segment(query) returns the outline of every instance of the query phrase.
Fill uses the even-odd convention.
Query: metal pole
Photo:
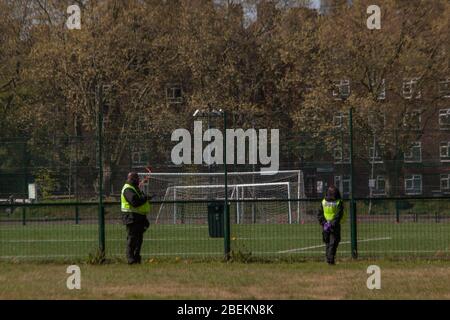
[[[76,224],[79,224],[79,209],[78,204],[79,200],[78,179],[78,161],[79,163],[78,156],[78,146],[79,142],[77,124],[77,118],[75,115],[75,122],[74,126],[75,130],[75,138],[76,136],[75,143],[75,168],[74,189],[76,206]]]
[[[287,189],[288,195],[288,218],[289,224],[292,224],[292,219],[291,204],[291,200],[290,202],[291,196],[290,188],[290,184],[288,181],[288,191]]]
[[[400,210],[398,200],[395,200],[395,204],[396,218],[396,222],[399,223],[400,221]]]
[[[25,203],[25,199],[27,198],[28,188],[27,184],[28,182],[27,176],[28,174],[28,163],[26,146],[26,142],[24,141],[22,146],[23,148],[23,162],[24,168],[23,179],[23,203]],[[25,205],[22,209],[22,225],[25,226],[26,224],[26,209]]]
[[[77,224],[78,226],[79,222],[79,208],[77,203],[75,206],[75,224]]]
[[[300,170],[298,173],[297,190],[297,199],[300,199],[301,194],[300,189],[301,181]],[[300,201],[297,200],[297,224],[300,223]]]
[[[353,110],[350,106],[349,115],[349,126],[350,142],[349,140],[350,146],[350,177],[351,181],[350,190],[350,216],[351,238],[351,250],[352,258],[356,259],[358,255],[357,248],[357,220],[355,207],[354,196],[354,165],[353,142]]]
[[[26,224],[26,209],[25,205],[22,209],[22,225],[25,226]]]
[[[103,96],[102,87],[100,84],[97,88],[98,119],[97,130],[98,137],[97,135],[98,153],[97,157],[98,159],[99,174],[98,189],[98,206],[99,240],[99,249],[102,259],[105,255],[105,221],[104,216],[103,193],[103,161],[102,157],[103,151]]]
[[[239,224],[240,223],[239,218],[239,188],[240,187],[236,186],[234,188],[234,194],[236,194],[236,224]]]
[[[174,187],[173,194],[174,203],[173,212],[173,224],[176,225],[176,216],[177,208],[176,199],[177,201],[176,196],[176,187]]]
[[[255,224],[256,222],[256,206],[255,202],[252,201],[251,205],[252,215],[252,223]],[[254,173],[256,169],[255,167],[255,163],[253,163],[252,166],[252,173],[253,171],[252,178],[252,183],[255,184],[255,177]],[[256,198],[255,194],[256,190],[254,185],[252,188],[252,193],[251,198],[252,196],[254,201]],[[255,128],[255,120],[253,117],[252,122],[252,126],[254,130]]]
[[[398,174],[398,170],[399,172],[397,157],[398,159],[398,132],[395,128],[394,133],[395,143],[394,160],[395,180],[393,184],[393,191],[395,196],[398,196],[399,187],[398,184],[399,177]],[[396,218],[396,222],[399,223],[400,221],[400,210],[398,200],[395,200]]]
[[[230,256],[230,219],[228,209],[228,189],[227,158],[226,154],[227,146],[226,134],[227,126],[227,115],[226,111],[223,111],[224,130],[223,141],[223,152],[224,174],[224,183],[225,187],[224,208],[224,250],[225,260],[229,260]]]
[[[244,220],[245,210],[245,202],[241,202],[241,219],[239,220],[243,221]],[[243,186],[241,189],[242,196],[241,199],[244,200],[245,200],[245,189]]]
[[[375,163],[376,145],[376,138],[375,131],[374,129],[373,136],[373,152],[371,168],[371,179],[373,182],[374,178],[374,167]],[[374,187],[370,186],[369,195],[369,206],[368,213],[370,216],[372,208],[372,203],[373,191]],[[375,185],[376,187],[376,183],[375,181]]]
[[[211,128],[211,109],[212,109],[210,104],[208,104],[208,108],[207,119],[208,130],[212,129]],[[211,190],[212,189],[208,188],[208,200],[209,202],[212,198]],[[208,161],[208,173],[212,173],[210,161]],[[211,186],[212,182],[212,177],[213,176],[209,175],[208,180],[208,181]],[[209,130],[208,132],[210,132]]]

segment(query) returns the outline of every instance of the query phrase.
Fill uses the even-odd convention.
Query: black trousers
[[[129,264],[141,263],[141,256],[140,254],[143,241],[143,236],[146,229],[145,224],[141,222],[135,222],[126,225],[127,233],[127,244],[126,253],[127,259]]]
[[[322,236],[323,234],[323,240],[326,246],[326,259],[328,263],[333,264],[335,263],[335,259],[337,250],[339,243],[341,240],[341,231],[340,224],[337,224],[332,230],[327,232],[323,231]]]

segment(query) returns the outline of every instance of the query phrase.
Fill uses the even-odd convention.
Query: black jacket
[[[147,201],[147,197],[141,192],[138,194],[132,189],[131,188],[127,188],[124,192],[124,195],[127,201],[134,207],[138,207],[142,205]],[[134,186],[136,189],[140,191],[139,188],[140,187]]]
[[[139,194],[134,191],[133,189],[129,188],[125,189],[124,194],[125,199],[134,207],[138,207],[144,204],[148,200],[146,196],[141,192],[138,186],[134,185],[135,189],[138,190]],[[122,220],[125,225],[135,223],[142,224],[148,228],[149,222],[146,216],[141,214],[133,213],[127,213],[123,212],[122,215]]]
[[[340,223],[343,217],[344,212],[344,208],[342,200],[341,201],[339,205],[339,209],[338,213],[335,217],[331,222],[331,225],[334,226]],[[322,205],[322,200],[320,204],[320,209],[317,216],[319,222],[322,227],[325,224],[326,220],[324,214],[323,206]],[[325,200],[328,201],[335,201],[337,200],[327,199]]]

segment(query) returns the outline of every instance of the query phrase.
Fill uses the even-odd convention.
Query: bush
[[[57,183],[56,179],[53,176],[52,172],[48,169],[42,169],[37,172],[37,173],[35,177],[35,181],[39,189],[41,196],[45,199],[50,197],[53,193],[56,187]]]

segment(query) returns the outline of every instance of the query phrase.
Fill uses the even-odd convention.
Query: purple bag
[[[323,226],[323,230],[326,232],[330,232],[331,230],[331,223],[329,222],[325,222]]]

